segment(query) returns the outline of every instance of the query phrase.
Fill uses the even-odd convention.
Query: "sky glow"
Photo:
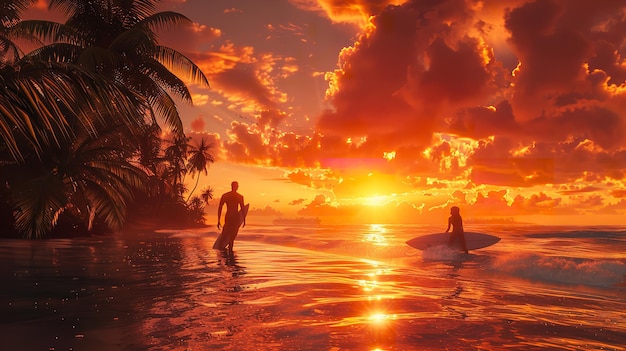
[[[217,161],[199,183],[214,188],[217,196],[228,190],[230,182],[237,179],[255,218],[315,216],[330,222],[445,223],[450,205],[460,206],[465,219],[503,218],[554,224],[624,224],[626,209],[626,44],[626,0],[572,1],[568,0],[506,1],[442,0],[438,1],[396,0],[238,0],[163,0],[160,9],[185,13],[195,25],[161,34],[160,41],[190,56],[207,74],[212,88],[192,87],[195,106],[180,105],[187,134],[197,140],[204,137],[214,143]],[[39,6],[30,11],[32,17],[62,20]],[[210,223],[216,206],[208,207]]]

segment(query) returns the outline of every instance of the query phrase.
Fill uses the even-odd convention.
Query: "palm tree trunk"
[[[200,175],[199,173],[196,179],[196,182],[193,189],[191,191],[186,201],[187,203],[190,200],[191,196],[196,189],[199,182]]]

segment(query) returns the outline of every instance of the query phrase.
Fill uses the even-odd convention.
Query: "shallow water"
[[[360,226],[278,227],[249,226],[241,230],[233,257],[211,249],[217,234],[213,229],[137,233],[130,236],[39,241],[0,240],[1,277],[3,282],[0,292],[0,341],[9,350],[470,350],[623,350],[626,343],[626,287],[623,280],[626,273],[626,231],[622,228],[567,228],[524,226],[505,228],[487,226],[470,229],[502,236],[500,244],[464,255],[438,248],[422,252],[403,244],[412,237],[436,231],[430,227],[370,225]]]

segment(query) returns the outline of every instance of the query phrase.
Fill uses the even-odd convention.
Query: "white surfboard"
[[[420,250],[426,250],[426,249],[438,246],[448,246],[449,239],[451,234],[449,233],[437,233],[417,237],[405,242],[410,246]],[[471,232],[466,232],[464,233],[467,249],[470,250],[474,250],[487,247],[495,244],[502,239],[493,235],[483,233]],[[458,242],[454,242],[454,248],[460,249]]]
[[[239,212],[240,219],[240,223],[239,225],[241,226],[245,220],[249,209],[249,204],[246,204]]]

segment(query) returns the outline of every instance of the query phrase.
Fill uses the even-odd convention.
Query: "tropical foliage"
[[[0,78],[4,90],[0,97],[0,224],[14,234],[37,239],[58,232],[93,232],[121,229],[128,220],[140,220],[148,214],[164,219],[163,213],[177,214],[172,221],[185,225],[201,221],[204,205],[212,196],[211,190],[206,197],[183,198],[184,188],[183,181],[187,172],[200,175],[214,160],[204,139],[196,149],[184,134],[175,99],[191,102],[191,95],[182,78],[208,87],[207,78],[194,63],[176,50],[158,44],[155,31],[190,21],[182,15],[171,12],[155,12],[156,0],[51,0],[49,6],[63,12],[67,17],[65,24],[42,21],[22,21],[19,14],[36,0],[0,1]],[[39,43],[38,48],[25,54],[18,45],[22,41]],[[160,122],[169,128],[171,136],[164,140]]]

